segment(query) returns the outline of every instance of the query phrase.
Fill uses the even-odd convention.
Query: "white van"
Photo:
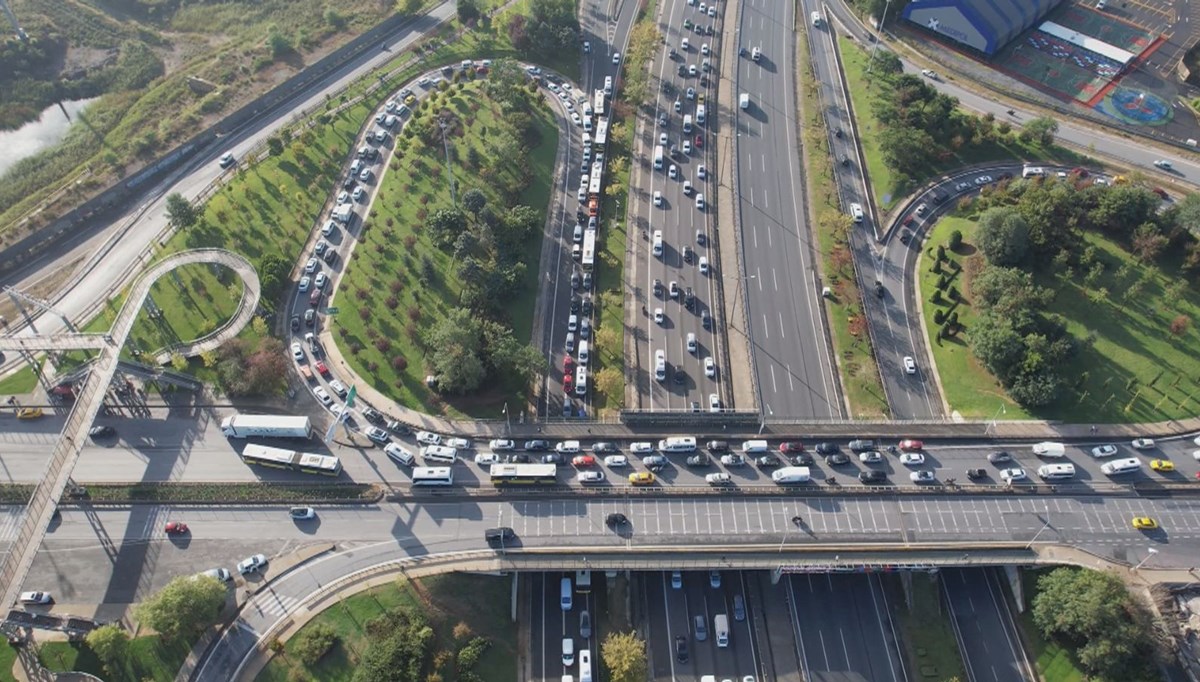
[[[579,682],[593,682],[590,649],[584,649],[579,652]]]
[[[857,203],[852,203],[850,206],[850,213],[852,218],[855,223],[862,223],[864,218],[864,214],[862,206]]]
[[[656,379],[661,382],[666,380],[666,371],[665,352],[661,349],[655,351],[655,371]]]
[[[687,436],[677,436],[675,437],[669,437],[658,442],[658,451],[666,453],[670,452],[679,453],[687,453],[694,452],[697,448],[697,442],[695,437]]]
[[[579,364],[582,366],[587,366],[589,361],[589,342],[586,340],[580,340],[578,355]]]
[[[692,130],[692,117],[689,113],[689,115],[684,115],[683,120],[683,133],[690,133]]]
[[[821,17],[819,12],[813,11],[811,14],[811,21],[813,27],[821,27]]]
[[[587,392],[587,368],[581,365],[576,368],[575,393],[579,396],[586,396]]]
[[[573,605],[573,591],[570,577],[565,577],[561,579],[560,588],[560,605],[563,611],[570,611]]]
[[[1101,471],[1105,474],[1110,476],[1114,475],[1137,472],[1141,467],[1141,461],[1137,458],[1126,458],[1115,460],[1104,463],[1101,467]]]
[[[422,448],[421,453],[422,459],[427,463],[454,464],[457,460],[457,452],[455,448],[438,445],[431,445]]]
[[[592,121],[590,116],[583,118],[582,122],[582,126],[584,131],[588,132],[592,131],[593,127]]]
[[[728,616],[725,614],[718,614],[714,616],[714,634],[718,648],[727,648],[729,644],[730,632],[728,622]]]
[[[772,480],[777,484],[807,483],[812,479],[809,467],[792,467],[782,467],[772,472]]]
[[[1073,478],[1075,474],[1075,467],[1069,463],[1057,463],[1055,464],[1047,464],[1040,467],[1037,472],[1040,478],[1044,480],[1061,480]]]
[[[400,464],[407,466],[413,466],[415,462],[415,458],[410,451],[396,443],[387,443],[383,449],[388,458]]]
[[[1063,443],[1047,441],[1033,444],[1032,450],[1034,454],[1040,457],[1058,458],[1065,456],[1065,447]]]
[[[744,110],[748,109],[750,104],[750,97],[748,93],[741,93],[739,97],[739,107]]]
[[[655,147],[654,158],[654,168],[660,171],[663,167],[664,149],[662,145],[658,145]]]
[[[655,230],[653,236],[652,249],[654,256],[662,258],[664,250],[663,245],[663,235],[661,230]]]
[[[580,440],[566,440],[558,443],[555,447],[556,452],[563,454],[578,454],[581,450]]]
[[[562,663],[564,667],[571,667],[574,663],[575,657],[574,644],[573,639],[568,637],[562,640]]]
[[[741,449],[744,454],[756,454],[765,453],[769,451],[768,441],[764,440],[747,440],[742,443]]]
[[[582,145],[586,148],[591,147],[592,143],[592,137],[590,133],[585,131],[582,135]]]
[[[696,122],[701,125],[705,124],[706,118],[706,106],[702,104],[697,107],[696,116]]]

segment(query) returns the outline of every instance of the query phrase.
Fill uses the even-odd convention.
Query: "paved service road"
[[[996,569],[982,568],[978,569],[944,569],[940,571],[940,580],[960,643],[960,649],[968,680],[983,682],[1035,682],[1036,678],[1022,647],[1011,610]],[[914,575],[914,580],[926,578]]]
[[[907,682],[909,678],[903,663],[897,634],[881,578],[875,575],[810,574],[786,576],[787,598],[799,636],[805,679],[820,682],[826,680],[858,679],[876,682]]]
[[[818,279],[813,239],[804,205],[795,110],[797,99],[793,72],[794,36],[792,32],[795,4],[770,0],[743,0],[739,44],[749,52],[758,47],[763,55],[758,63],[749,54],[739,60],[733,102],[748,94],[749,107],[736,110],[736,165],[744,280],[726,281],[726,290],[734,292],[741,304],[746,303],[761,410],[769,416],[830,419],[842,416],[842,404],[821,311],[821,283]]]

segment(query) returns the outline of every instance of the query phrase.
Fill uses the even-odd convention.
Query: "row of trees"
[[[424,332],[423,342],[429,353],[430,364],[438,379],[439,391],[452,394],[463,394],[478,388],[489,378],[512,376],[531,377],[544,368],[544,361],[535,348],[518,342],[508,326],[498,321],[480,317],[467,308],[457,308]]]
[[[530,0],[528,15],[514,12],[510,17],[506,29],[513,46],[522,56],[549,59],[564,51],[579,49],[581,32],[574,0]]]

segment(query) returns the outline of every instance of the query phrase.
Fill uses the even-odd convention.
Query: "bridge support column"
[[[1004,570],[1015,601],[1018,612],[1024,612],[1026,608],[1020,567],[1014,566],[1005,566]]]
[[[911,571],[901,571],[900,574],[901,581],[906,606],[910,611],[913,607],[913,596],[912,581],[913,579]]]
[[[782,568],[778,566],[771,570],[770,574],[771,584],[776,585],[780,582],[782,575]]]

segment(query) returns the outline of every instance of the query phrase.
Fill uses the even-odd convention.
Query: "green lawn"
[[[1036,282],[1058,292],[1047,311],[1064,316],[1071,334],[1080,342],[1092,334],[1093,342],[1082,346],[1062,373],[1071,383],[1056,404],[1030,414],[1008,399],[996,381],[975,359],[967,345],[974,313],[969,305],[958,305],[959,320],[967,327],[967,334],[932,346],[949,406],[967,417],[990,419],[1004,406],[1001,418],[1016,419],[1033,417],[1079,423],[1111,423],[1150,422],[1191,417],[1197,409],[1200,392],[1196,368],[1200,366],[1200,332],[1193,323],[1182,335],[1172,336],[1167,329],[1178,314],[1200,320],[1200,297],[1191,286],[1172,291],[1171,284],[1179,280],[1178,273],[1140,264],[1118,244],[1097,233],[1086,232],[1084,244],[1094,246],[1105,271],[1089,286],[1081,272],[1036,273]],[[932,318],[935,305],[929,302],[938,277],[929,271],[934,260],[930,250],[947,242],[950,231],[961,229],[965,244],[952,257],[972,269],[967,261],[982,258],[972,245],[974,221],[952,217],[937,222],[920,261],[920,284],[930,338],[937,337]],[[970,301],[970,282],[955,283]]]
[[[802,103],[802,141],[808,151],[809,172],[805,173],[809,200],[814,204],[810,215],[818,215],[816,229],[823,272],[836,297],[825,300],[826,312],[832,331],[833,351],[839,360],[840,382],[850,405],[851,414],[856,418],[878,418],[888,416],[888,407],[877,365],[866,329],[861,296],[850,259],[848,225],[840,206],[834,180],[834,163],[829,151],[827,134],[821,109],[813,104],[817,99],[817,86],[810,69],[806,32],[800,30],[797,34],[801,88],[808,97]]]
[[[1018,615],[1017,621],[1022,633],[1022,639],[1027,644],[1037,670],[1044,682],[1083,682],[1086,678],[1084,674],[1076,665],[1071,652],[1054,643],[1045,640],[1033,621],[1031,609],[1027,608]],[[1026,604],[1032,604],[1037,591],[1037,580],[1039,576],[1051,569],[1037,570],[1024,569],[1022,573],[1023,590]]]
[[[16,372],[0,380],[0,396],[17,395],[31,392],[37,387],[37,377],[33,368],[26,365]]]
[[[942,595],[936,578],[914,573],[912,580],[912,607],[897,610],[910,668],[925,682],[948,682],[952,680],[966,680],[961,658],[948,607],[942,604]]]
[[[874,102],[881,99],[891,99],[894,91],[890,76],[877,70],[868,75],[869,53],[846,37],[839,37],[839,46],[856,118],[857,130],[867,166],[867,172],[876,200],[883,211],[888,211],[928,179],[946,171],[968,165],[995,160],[1042,160],[1077,166],[1084,158],[1069,150],[1054,146],[1047,148],[1035,143],[1023,143],[1014,135],[1005,136],[1004,142],[976,143],[962,148],[934,167],[929,168],[926,176],[913,178],[911,184],[901,183],[885,164],[880,149],[878,132],[880,124],[874,113]]]
[[[399,605],[415,606],[423,610],[436,634],[434,651],[456,651],[453,629],[458,623],[465,623],[474,634],[489,638],[492,643],[475,667],[487,682],[513,682],[517,679],[516,660],[516,628],[509,617],[511,578],[460,574],[443,574],[411,583],[401,580],[339,601],[315,617],[305,628],[320,622],[329,625],[338,635],[337,643],[328,655],[306,672],[313,678],[329,682],[345,682],[352,678],[355,663],[366,647],[365,622],[389,609]],[[305,667],[293,654],[295,637],[285,643],[284,654],[273,658],[256,679],[260,682],[291,682]],[[457,682],[457,678],[450,669],[444,679],[448,682]]]
[[[16,682],[16,679],[12,673],[12,671],[17,659],[17,650],[10,646],[6,645],[0,648],[0,682]]]
[[[87,672],[110,682],[141,682],[146,679],[158,682],[168,682],[174,679],[191,648],[191,642],[165,642],[156,635],[133,638],[130,642],[129,652],[122,669],[111,675],[105,671],[98,658],[84,642],[74,643],[57,641],[41,644],[39,650],[39,659],[48,669],[59,672],[72,671]]]
[[[515,380],[463,398],[443,398],[424,385],[427,372],[418,335],[459,305],[462,288],[453,254],[435,246],[423,228],[426,217],[453,205],[447,182],[444,150],[440,141],[433,145],[413,137],[401,137],[389,170],[384,177],[364,229],[332,302],[341,312],[331,321],[339,347],[356,372],[380,391],[404,404],[427,412],[497,418],[505,401],[521,405],[526,386]],[[436,96],[436,108],[432,102],[420,106],[414,116],[434,116],[434,111],[451,110],[463,126],[449,142],[456,160],[451,164],[458,194],[474,187],[483,191],[497,214],[507,209],[490,176],[520,175],[519,159],[505,157],[501,135],[489,133],[502,127],[500,105],[487,97],[481,83],[469,83]],[[546,107],[538,107],[531,112],[541,139],[529,153],[531,183],[517,201],[541,212],[547,208],[558,136],[556,123]],[[538,265],[542,232],[526,242],[523,258],[527,268],[520,293],[509,300],[505,310],[518,339],[527,343],[531,335],[532,315],[540,273]],[[421,284],[422,263],[428,259],[437,275],[426,285]],[[472,148],[482,160],[478,168],[472,168],[468,161]],[[407,360],[402,370],[393,365],[396,356]]]

